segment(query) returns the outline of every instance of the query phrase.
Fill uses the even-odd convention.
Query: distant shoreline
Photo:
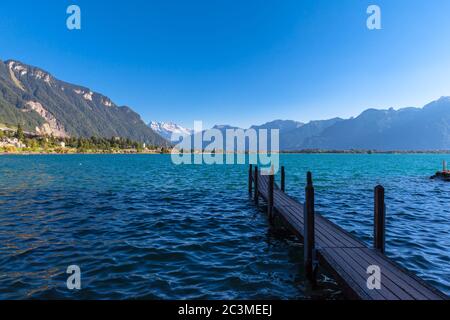
[[[281,155],[294,155],[317,154],[340,154],[344,155],[346,154],[350,155],[353,154],[355,155],[386,154],[450,154],[450,150],[440,150],[416,151],[412,150],[404,151],[384,151],[348,150],[313,151],[306,150],[302,151],[295,151],[277,152]],[[25,152],[0,152],[0,156],[24,156],[43,155],[41,156],[50,155],[120,155],[171,155],[171,152],[154,152],[150,151],[146,152],[129,151],[125,152],[69,152],[65,153],[51,152],[31,152],[27,151]],[[211,155],[211,152],[195,153],[189,152],[191,153],[183,153],[186,155],[200,155],[205,154]],[[216,155],[226,155],[228,154],[241,155],[244,153],[229,153],[217,152]],[[246,153],[246,155],[254,155],[255,153]],[[260,154],[264,153],[256,153]]]

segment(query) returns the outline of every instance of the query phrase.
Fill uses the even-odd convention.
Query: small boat
[[[450,181],[450,170],[447,170],[447,165],[446,161],[443,161],[443,170],[441,171],[435,172],[437,173],[429,178],[432,179],[440,179],[446,181]]]

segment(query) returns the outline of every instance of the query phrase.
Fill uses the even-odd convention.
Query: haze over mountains
[[[368,109],[355,118],[344,120],[340,119],[312,122],[298,129],[281,134],[282,150],[318,149],[329,150],[343,150],[358,149],[387,151],[398,150],[402,151],[415,150],[450,150],[450,97],[443,97],[428,104],[422,108],[406,108],[398,110],[391,109],[385,110]],[[315,127],[316,132],[311,131],[305,135],[305,126]]]
[[[347,119],[335,118],[327,120],[312,121],[306,124],[290,120],[277,120],[258,126],[250,127],[256,129],[280,129],[280,151],[320,150],[366,150],[389,151],[423,151],[450,150],[450,97],[443,97],[428,104],[422,108],[407,108],[396,110],[392,109],[384,110],[368,109],[355,118]],[[224,133],[228,129],[237,128],[230,125],[218,125],[213,128],[218,129]]]
[[[89,137],[93,136],[106,138],[117,137],[127,138],[153,145],[163,146],[169,143],[148,127],[142,120],[139,115],[130,108],[125,106],[119,107],[107,97],[84,87],[67,83],[54,78],[51,74],[41,69],[13,60],[4,62],[0,61],[0,123],[15,126],[20,123],[28,131],[60,137],[74,136],[79,137]]]
[[[107,97],[84,87],[60,81],[44,70],[12,60],[4,62],[0,61],[0,125],[15,126],[20,123],[28,131],[60,137],[72,136],[81,137],[89,137],[93,136],[110,138],[117,136],[160,146],[167,146],[172,133],[192,134],[191,130],[170,122],[166,123],[153,122],[146,126],[141,117],[127,106],[119,107]],[[356,149],[386,151],[431,150],[450,150],[450,97],[443,97],[420,108],[406,108],[398,110],[391,109],[385,110],[368,109],[355,118],[347,119],[334,118],[303,123],[291,120],[278,120],[250,127],[256,129],[280,129],[280,151],[298,151],[307,149],[334,150],[347,150]],[[223,131],[235,127],[228,125],[218,125],[213,128]]]
[[[356,118],[337,123],[323,131],[320,135],[309,138],[304,147],[312,147],[332,149],[350,149],[399,150],[450,150],[450,97],[443,97],[428,104],[422,108],[411,108],[382,110],[368,109]]]

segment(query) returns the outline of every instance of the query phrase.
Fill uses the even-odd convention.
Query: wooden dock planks
[[[348,297],[357,299],[370,300],[438,300],[447,299],[448,297],[419,278],[392,261],[378,250],[370,248],[349,233],[316,212],[315,217],[315,241],[318,261],[333,273],[337,280],[342,286]],[[273,190],[273,207],[275,216],[281,219],[292,232],[302,240],[304,239],[304,205],[290,197],[275,184]],[[381,289],[369,289],[367,282],[369,277],[368,270],[369,266],[379,266],[381,273]],[[266,201],[269,199],[269,175],[262,175],[257,170],[258,195]],[[255,174],[252,179],[255,180]]]

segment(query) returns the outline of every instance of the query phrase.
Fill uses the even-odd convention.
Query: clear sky
[[[444,95],[450,95],[450,1],[446,0],[239,0],[161,0],[157,1],[57,0],[1,0],[0,5],[0,60],[15,59],[43,68],[62,80],[86,86],[110,97],[119,105],[129,105],[146,120],[173,121],[192,128],[194,120],[203,120],[207,126],[218,124],[231,124],[245,127],[276,119],[307,120],[355,116],[368,107],[379,108],[421,106]],[[80,5],[82,12],[82,31],[69,31],[66,27],[66,9],[71,4]],[[371,31],[366,28],[366,9],[371,4],[380,5],[382,12],[382,30]]]

